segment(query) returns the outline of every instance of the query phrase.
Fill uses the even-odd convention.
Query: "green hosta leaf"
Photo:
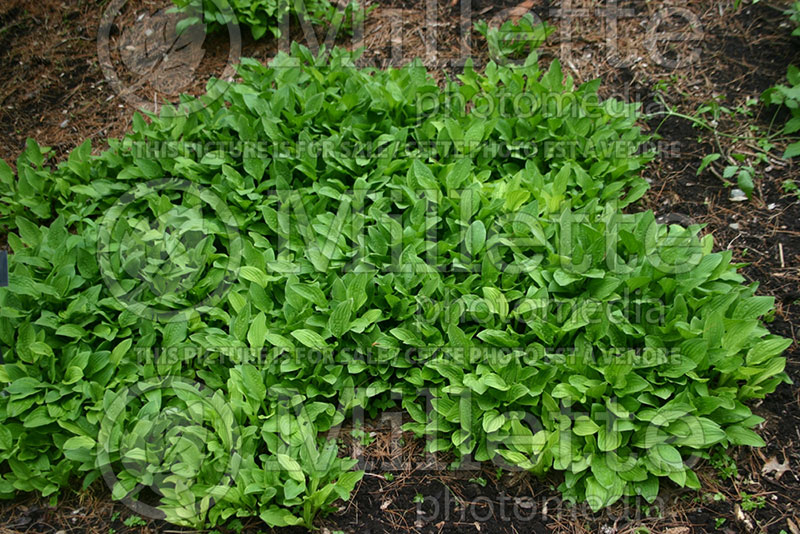
[[[164,347],[169,347],[174,346],[182,342],[186,339],[188,327],[186,321],[173,321],[164,326],[163,333],[163,343]]]
[[[752,430],[740,425],[732,425],[724,429],[731,444],[736,445],[745,445],[757,447],[761,447],[765,446],[765,443],[761,437]]]
[[[592,510],[596,512],[608,505],[611,498],[611,494],[610,490],[598,482],[594,477],[591,476],[586,478],[585,485],[585,491],[586,499]]]
[[[502,391],[509,391],[510,387],[501,377],[495,374],[489,374],[482,377],[482,381],[485,385],[497,390]]]
[[[297,293],[307,300],[322,308],[327,307],[328,304],[324,294],[318,287],[299,284],[291,286],[291,290]]]
[[[10,186],[14,180],[14,174],[12,170],[8,164],[4,161],[0,159],[0,183]]]
[[[637,494],[642,496],[648,503],[653,503],[658,496],[659,486],[659,479],[653,475],[643,481],[634,483],[634,488]]]
[[[244,280],[247,280],[257,284],[262,288],[266,288],[269,282],[269,279],[265,272],[255,267],[249,266],[244,266],[240,268],[239,276]]]
[[[678,449],[668,444],[662,443],[655,446],[650,452],[650,458],[660,469],[666,472],[683,471],[683,461]]]
[[[340,337],[347,331],[350,324],[350,320],[353,304],[353,299],[348,299],[337,304],[330,316],[327,325],[328,329],[334,337]]]
[[[465,242],[467,252],[471,255],[474,256],[482,250],[485,245],[486,237],[486,229],[482,221],[478,220],[473,222],[468,228],[466,233]]]
[[[595,434],[601,428],[590,419],[586,416],[579,416],[575,421],[573,428],[574,433],[579,436],[585,436]]]
[[[472,162],[466,158],[459,158],[445,176],[445,182],[447,189],[454,190],[464,185],[472,170],[473,166]]]
[[[87,436],[77,436],[70,438],[64,443],[63,448],[66,450],[89,449],[94,449],[97,445],[95,440]]]
[[[122,359],[128,352],[131,349],[133,340],[129,338],[122,341],[114,347],[111,353],[109,358],[110,362],[114,365],[119,365]]]
[[[77,382],[83,378],[84,374],[83,369],[77,366],[69,366],[66,371],[64,377],[64,384],[73,384]]]
[[[716,422],[706,418],[699,417],[697,418],[683,418],[670,425],[669,432],[678,438],[674,443],[676,445],[693,447],[698,449],[707,448],[727,438],[726,434]]]
[[[438,189],[437,181],[430,169],[418,160],[416,158],[411,165],[416,179],[419,185],[422,189],[431,190]]]
[[[454,445],[459,446],[467,440],[470,436],[470,432],[463,429],[459,429],[454,432],[452,436],[452,440]]]
[[[247,340],[251,347],[258,348],[264,346],[267,339],[268,331],[265,314],[263,312],[259,312],[253,319],[247,334]]]
[[[25,244],[31,247],[37,247],[41,242],[42,237],[40,229],[30,221],[24,217],[20,216],[17,216],[15,221],[20,237]]]
[[[482,426],[485,432],[490,433],[495,432],[501,428],[505,422],[505,417],[495,411],[484,413]]]
[[[290,478],[299,482],[305,482],[305,477],[302,468],[298,462],[286,454],[277,454],[276,457],[280,465],[288,474]]]
[[[263,378],[259,371],[252,365],[243,365],[241,368],[241,372],[244,386],[249,398],[256,400],[260,403],[266,397],[267,389]]]
[[[282,527],[299,525],[303,525],[303,520],[300,518],[292,514],[289,510],[272,505],[266,510],[260,512],[259,517],[270,526],[275,527]]]
[[[622,442],[622,436],[618,431],[605,427],[601,427],[598,429],[597,440],[598,448],[602,451],[606,452],[618,450]]]
[[[364,472],[362,471],[351,471],[349,472],[343,473],[339,476],[334,488],[334,490],[339,497],[340,498],[345,500],[349,498],[350,494],[355,488],[356,484],[363,478]]]
[[[86,334],[85,330],[77,325],[70,324],[66,324],[56,329],[56,334],[62,336],[79,339],[85,336]]]
[[[8,428],[4,427],[0,427],[0,450],[7,450],[12,448],[14,441],[14,436]]]
[[[278,334],[272,332],[268,332],[265,336],[266,341],[277,347],[286,348],[291,350],[295,348],[294,344],[287,338]]]
[[[27,415],[23,424],[24,428],[36,428],[51,424],[55,421],[47,412],[46,407],[40,406]]]
[[[792,341],[784,338],[772,338],[760,342],[753,346],[747,353],[746,360],[748,365],[758,365],[775,356],[780,354],[791,345]]]
[[[486,342],[492,345],[500,347],[514,347],[517,345],[517,341],[507,332],[499,330],[485,330],[478,333],[477,337]]]
[[[509,307],[508,302],[501,291],[495,288],[489,287],[483,287],[483,293],[484,297],[490,305],[491,310],[498,315],[501,321],[503,321],[507,318],[509,311]]]
[[[328,346],[323,338],[317,333],[308,329],[300,329],[291,332],[291,335],[298,341],[306,347],[318,350],[325,350]]]
[[[423,341],[415,334],[411,330],[404,328],[398,328],[391,329],[390,333],[395,337],[401,341],[411,346],[416,346],[420,347],[424,345]]]

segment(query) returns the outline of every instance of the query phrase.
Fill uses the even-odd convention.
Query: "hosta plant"
[[[230,24],[237,24],[249,28],[252,38],[258,41],[268,33],[274,37],[281,37],[283,31],[291,21],[290,17],[321,25],[326,24],[338,29],[348,30],[358,26],[363,20],[365,13],[354,0],[349,3],[342,10],[328,0],[172,0],[177,8],[188,16],[180,24],[183,28],[195,23],[202,22],[210,32],[223,30]]]
[[[651,212],[623,214],[647,189],[638,172],[650,158],[634,106],[597,98],[598,81],[576,87],[555,62],[542,71],[534,54],[522,65],[471,67],[441,90],[419,63],[383,71],[354,67],[355,54],[335,49],[328,58],[296,45],[267,67],[245,59],[238,83],[214,83],[198,104],[133,121],[133,131],[92,157],[88,142],[57,167],[48,167],[33,142],[17,163],[17,173],[3,167],[0,194],[14,200],[0,220],[12,251],[10,287],[0,289],[0,344],[7,357],[0,374],[7,395],[0,397],[0,495],[36,490],[52,496],[78,474],[86,484],[102,478],[116,497],[135,503],[144,487],[156,492],[157,511],[176,523],[210,527],[236,516],[258,516],[271,525],[310,525],[316,513],[349,496],[361,474],[337,447],[346,419],[400,407],[408,414],[405,428],[426,439],[428,451],[452,451],[462,460],[495,461],[508,469],[564,473],[563,495],[599,509],[628,495],[653,500],[663,482],[698,487],[692,464],[715,447],[761,444],[747,401],[768,394],[785,378],[782,353],[790,341],[771,335],[759,320],[772,309],[772,298],[758,296],[737,272],[729,252],[714,252],[712,240],[694,228],[659,225]]]
[[[474,24],[474,29],[486,39],[490,58],[497,63],[503,64],[515,60],[524,60],[530,52],[537,49],[546,41],[547,37],[555,31],[555,27],[544,23],[537,23],[532,13],[526,13],[517,20],[507,20],[498,27],[492,27],[484,20],[479,21]]]

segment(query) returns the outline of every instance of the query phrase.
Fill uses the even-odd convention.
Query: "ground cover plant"
[[[2,223],[11,249],[11,285],[0,291],[0,344],[7,359],[0,372],[7,396],[0,397],[2,496],[33,490],[52,496],[78,475],[87,483],[103,477],[117,498],[158,487],[158,508],[174,523],[212,526],[235,516],[259,516],[270,525],[311,524],[316,512],[349,495],[359,478],[353,460],[337,456],[336,428],[360,408],[373,415],[398,404],[409,414],[406,428],[427,439],[427,449],[542,473],[563,472],[563,496],[599,509],[629,495],[654,500],[662,481],[697,488],[693,463],[715,447],[762,444],[751,428],[761,421],[744,403],[772,392],[783,379],[785,339],[770,334],[760,320],[774,305],[744,282],[728,252],[713,252],[712,240],[694,228],[658,224],[651,212],[621,213],[648,188],[638,172],[649,159],[635,106],[597,98],[598,81],[575,87],[556,61],[542,72],[534,54],[522,65],[488,65],[482,74],[469,69],[441,90],[419,63],[384,71],[355,68],[352,54],[336,49],[328,59],[298,46],[268,67],[244,60],[239,84],[219,84],[187,113],[135,119],[132,132],[95,157],[88,141],[55,168],[48,165],[48,151],[31,142],[15,167],[1,166]]]
[[[268,33],[275,37],[280,37],[282,25],[286,17],[298,17],[315,24],[327,24],[339,29],[347,29],[357,25],[363,16],[356,2],[351,2],[341,10],[326,0],[172,0],[177,8],[188,15],[182,25],[189,25],[200,22],[206,25],[207,30],[212,32],[222,30],[229,24],[236,24],[249,28],[253,39],[260,39]]]
[[[796,134],[800,129],[800,69],[794,65],[789,65],[787,75],[787,85],[779,84],[766,91],[762,96],[762,100],[768,105],[786,106],[790,110],[791,116],[784,126],[782,132],[786,135]],[[787,13],[793,24],[800,26],[800,6],[800,2],[794,2]],[[800,141],[795,141],[786,148],[783,157],[789,158],[800,155]],[[800,27],[793,30],[792,36],[800,36]]]
[[[537,23],[532,14],[526,12],[518,21],[507,20],[498,28],[490,27],[485,20],[477,21],[474,26],[476,31],[481,34],[486,41],[489,49],[489,57],[499,65],[511,60],[524,60],[531,51],[539,48],[545,41],[548,36],[554,32],[555,28],[544,23]]]

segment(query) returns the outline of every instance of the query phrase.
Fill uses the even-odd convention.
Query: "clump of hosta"
[[[652,213],[620,214],[647,189],[638,172],[648,159],[634,106],[597,99],[597,82],[574,87],[555,62],[543,73],[532,56],[525,65],[470,69],[441,91],[419,63],[384,71],[355,68],[352,54],[336,50],[327,61],[298,46],[267,68],[245,60],[240,84],[213,83],[213,92],[147,121],[136,115],[132,132],[95,157],[87,143],[54,169],[34,142],[17,162],[17,173],[0,164],[0,226],[9,232],[11,284],[0,290],[0,346],[6,359],[0,374],[7,396],[0,396],[0,496],[32,490],[52,496],[76,474],[108,484],[116,498],[135,498],[144,486],[158,491],[160,509],[171,522],[210,526],[234,516],[259,516],[271,525],[311,524],[316,513],[349,496],[360,475],[335,447],[341,424],[354,414],[401,406],[410,416],[407,428],[428,439],[428,448],[543,473],[564,472],[564,496],[601,507],[629,494],[654,499],[662,480],[697,487],[691,463],[715,446],[760,444],[746,400],[766,396],[784,379],[782,353],[789,341],[770,335],[759,319],[772,309],[771,298],[755,296],[724,252],[713,252],[710,237],[698,238],[698,230],[657,224]]]

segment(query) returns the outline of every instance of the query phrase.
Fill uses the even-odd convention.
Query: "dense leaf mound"
[[[428,449],[535,472],[563,471],[563,495],[598,509],[628,495],[654,499],[663,480],[697,488],[693,464],[715,446],[762,444],[752,428],[761,421],[744,403],[772,392],[783,379],[785,339],[770,335],[760,320],[774,305],[739,276],[728,252],[713,252],[711,236],[698,237],[699,229],[657,224],[652,213],[621,213],[647,189],[638,172],[652,155],[644,149],[635,106],[597,98],[597,81],[576,88],[555,62],[543,73],[532,55],[524,65],[488,65],[483,75],[470,69],[441,90],[419,63],[385,71],[355,68],[352,54],[335,49],[327,60],[296,46],[267,67],[245,60],[238,84],[213,83],[214,93],[183,102],[187,112],[134,120],[133,132],[93,157],[88,142],[55,168],[47,167],[47,151],[31,142],[15,169],[0,165],[1,215],[11,249],[11,286],[0,290],[0,342],[6,361],[0,371],[6,394],[0,398],[0,495],[36,490],[51,496],[77,476],[105,480],[117,498],[153,503],[173,522],[209,526],[233,516],[259,516],[272,525],[310,524],[316,512],[349,495],[360,476],[353,460],[337,456],[338,429],[354,414],[403,408],[407,429],[427,438]]]

